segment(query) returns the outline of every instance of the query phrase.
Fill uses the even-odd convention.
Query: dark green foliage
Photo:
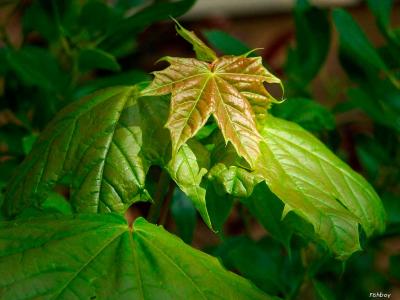
[[[386,42],[378,50],[349,13],[342,9],[330,10],[313,7],[305,0],[298,0],[294,10],[295,42],[288,51],[284,72],[285,100],[281,104],[263,90],[265,82],[280,83],[261,63],[261,58],[244,43],[221,30],[205,30],[203,35],[218,54],[240,56],[240,63],[256,62],[259,78],[254,86],[244,84],[249,69],[227,69],[229,85],[216,81],[221,89],[238,89],[254,116],[221,97],[227,108],[236,108],[233,123],[244,116],[255,124],[243,140],[251,135],[260,143],[250,156],[230,132],[222,132],[229,123],[220,112],[217,119],[209,118],[198,131],[185,133],[190,138],[177,147],[171,144],[171,134],[178,129],[164,125],[177,109],[170,108],[171,99],[193,84],[173,83],[169,89],[148,94],[148,84],[152,77],[137,64],[129,64],[138,52],[149,49],[139,41],[139,34],[153,23],[182,15],[194,4],[195,0],[159,1],[124,0],[50,1],[39,0],[26,3],[22,13],[24,39],[20,48],[0,34],[0,113],[5,112],[6,124],[0,126],[0,299],[132,299],[309,299],[362,299],[375,290],[390,291],[392,283],[399,280],[399,255],[390,253],[388,270],[378,271],[373,267],[390,240],[400,234],[400,109],[399,70],[400,30],[391,26],[392,0],[366,1]],[[352,84],[339,87],[345,100],[332,109],[323,106],[324,100],[313,94],[312,84],[323,66],[331,45],[331,32],[334,27],[339,36],[340,62]],[[193,46],[199,64],[229,61],[227,57],[217,58],[216,53],[192,33],[178,24],[179,34]],[[198,229],[208,230],[210,236],[220,239],[208,252],[223,262],[190,247],[192,243],[197,247]],[[340,115],[351,111],[360,113],[370,123],[368,130],[352,132],[349,126],[362,124],[356,119],[344,124],[336,121]],[[132,210],[143,214],[149,205],[148,221],[166,225],[166,230],[138,217],[131,226],[121,217]],[[230,235],[232,217],[240,222],[241,234]],[[200,95],[209,101],[218,88]],[[336,156],[341,157],[364,176],[365,180]],[[205,80],[216,77],[211,70]],[[347,148],[338,148],[340,140]],[[181,240],[166,231],[173,231]]]

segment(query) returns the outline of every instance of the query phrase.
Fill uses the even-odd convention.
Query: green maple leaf
[[[232,143],[239,155],[243,157],[252,167],[259,154],[259,142],[261,138],[256,126],[256,115],[266,114],[269,105],[273,98],[264,87],[264,82],[273,83],[280,83],[280,80],[273,75],[263,66],[261,57],[231,56],[216,57],[211,50],[192,33],[187,31],[180,26],[177,31],[187,40],[192,43],[199,59],[207,60],[207,62],[192,58],[183,58],[165,57],[164,60],[171,64],[165,70],[154,72],[155,77],[152,83],[142,91],[142,95],[157,95],[172,94],[170,113],[166,126],[170,130],[172,139],[173,153],[177,153],[179,149],[187,140],[195,135],[205,124],[209,117],[213,115],[226,141]]]

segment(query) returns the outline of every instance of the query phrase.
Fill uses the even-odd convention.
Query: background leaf
[[[251,51],[251,50],[246,44],[225,32],[220,30],[207,30],[202,32],[205,37],[212,47],[216,49],[225,55],[233,55],[237,56],[242,55]],[[254,52],[249,54],[250,57],[255,56]]]
[[[335,9],[333,12],[333,18],[336,28],[339,33],[341,50],[360,66],[367,66],[383,71],[388,74],[389,71],[386,65],[374,48],[357,23],[353,19],[349,13],[341,9]],[[359,49],[363,49],[363,51],[359,51]]]
[[[177,235],[187,244],[192,244],[193,236],[197,221],[196,210],[192,202],[180,189],[176,188],[173,195],[171,206],[171,214],[176,226]]]
[[[294,12],[296,35],[296,44],[294,48],[289,49],[285,68],[289,78],[288,79],[289,90],[295,87],[301,91],[316,75],[320,69],[326,58],[330,47],[330,25],[327,11],[311,6],[307,0],[297,0]]]
[[[284,205],[269,189],[264,182],[257,185],[250,197],[241,199],[250,212],[271,235],[274,238],[282,243],[289,252],[290,250],[290,241],[294,231],[282,218],[284,209]]]
[[[7,60],[9,66],[26,85],[32,86],[36,86],[53,91],[61,91],[64,89],[67,82],[67,77],[61,70],[56,60],[46,51],[40,48],[31,46],[27,46],[19,50],[13,50],[9,49],[7,52]]]
[[[273,115],[296,123],[308,130],[315,131],[327,130],[331,130],[335,128],[335,120],[333,114],[326,108],[320,104],[316,102],[311,99],[303,98],[289,98],[281,105],[274,105],[271,110]]]
[[[94,69],[101,69],[113,71],[119,71],[121,68],[114,56],[102,50],[94,48],[85,48],[80,51],[78,60],[81,71],[88,71]]]

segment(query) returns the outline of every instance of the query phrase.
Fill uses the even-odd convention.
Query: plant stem
[[[149,213],[147,218],[150,222],[155,223],[157,222],[160,216],[160,214],[164,198],[165,193],[170,183],[170,178],[168,174],[165,170],[162,170],[159,179],[156,192],[155,195],[153,204],[151,205]]]

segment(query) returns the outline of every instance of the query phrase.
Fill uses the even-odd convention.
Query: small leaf
[[[385,213],[379,197],[367,181],[339,159],[312,135],[293,123],[270,116],[266,121],[262,130],[263,140],[260,144],[262,155],[259,162],[260,172],[264,177],[269,187],[289,208],[313,225],[316,233],[340,259],[344,259],[360,249],[358,227],[359,223],[369,237],[374,233],[383,231],[385,226]]]
[[[193,50],[195,51],[197,59],[202,60],[200,61],[212,62],[217,59],[215,52],[211,49],[201,40],[192,32],[187,30],[183,27],[174,19],[174,20],[176,24],[176,30],[179,35],[191,44],[193,45]]]
[[[166,116],[168,102],[159,98],[138,98],[138,91],[136,87],[112,88],[94,94],[72,104],[63,109],[42,133],[30,154],[17,170],[6,191],[5,209],[11,215],[17,214],[26,207],[32,205],[39,205],[56,184],[66,177],[71,178],[69,183],[71,203],[74,211],[81,212],[105,212],[114,211],[122,213],[135,201],[148,199],[144,184],[147,171],[152,163],[161,163],[169,143],[163,124]]]
[[[187,144],[184,144],[179,150],[178,152],[171,160],[168,164],[167,169],[172,178],[183,192],[192,200],[194,205],[199,212],[206,224],[211,228],[212,227],[209,215],[207,210],[205,196],[207,191],[202,187],[200,185],[203,177],[207,170],[199,167],[196,156],[191,148],[193,147],[193,143],[191,147]],[[202,147],[202,144],[196,143],[195,147]]]
[[[224,269],[216,259],[190,247],[162,228],[149,223],[142,218],[135,220],[132,231],[122,217],[112,214],[97,215],[97,214],[69,217],[51,217],[0,223],[0,294],[2,299],[11,299],[15,300],[31,298],[68,299],[190,299],[218,299],[222,296],[227,299],[274,299],[261,291],[248,281]]]
[[[84,72],[89,71],[95,69],[101,69],[113,71],[119,71],[121,68],[114,56],[100,49],[92,48],[86,48],[81,50],[80,50],[78,59],[79,65],[80,70]]]
[[[208,174],[208,180],[213,184],[215,188],[221,194],[226,193],[234,197],[249,197],[252,193],[254,188],[263,178],[256,172],[250,171],[245,161],[239,157],[231,144],[226,145],[221,134],[214,134],[213,139],[214,148],[212,151],[211,160],[213,165]]]
[[[164,59],[171,64],[166,70],[154,72],[155,77],[152,83],[142,91],[143,95],[162,95],[172,93],[170,116],[166,125],[171,133],[173,152],[175,154],[187,140],[195,135],[205,124],[210,115],[213,114],[220,129],[226,141],[230,141],[235,148],[239,155],[243,156],[252,167],[259,154],[259,144],[260,137],[256,127],[252,106],[264,107],[260,109],[256,107],[255,113],[265,114],[272,98],[263,86],[263,82],[281,83],[278,79],[267,71],[262,65],[260,57],[253,58],[239,57],[223,57],[218,59],[211,64],[193,59],[187,58],[176,58],[168,57]]]
[[[235,197],[249,197],[252,193],[254,188],[263,178],[257,174],[252,173],[247,170],[237,166],[227,166],[221,163],[218,163],[212,167],[208,175],[209,180],[213,182],[217,190],[222,190],[226,192],[226,193]]]

